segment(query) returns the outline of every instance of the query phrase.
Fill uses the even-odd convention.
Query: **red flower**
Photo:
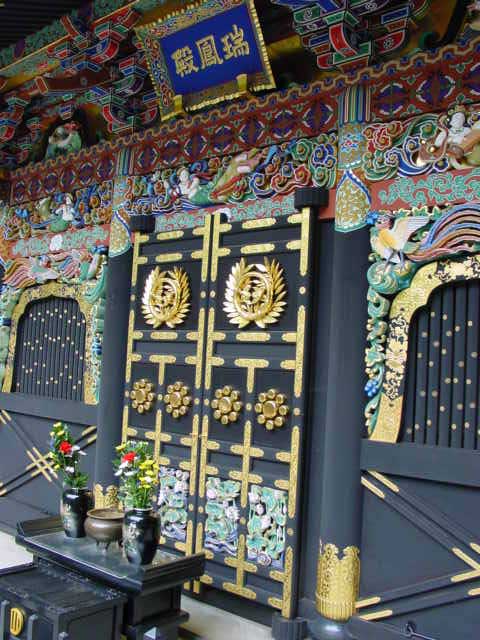
[[[126,453],[122,458],[122,462],[126,462],[130,463],[133,462],[134,458],[136,457],[136,453],[134,452],[128,452],[130,453]]]
[[[72,444],[66,441],[62,441],[59,446],[59,451],[65,455],[69,455],[71,453],[72,449]]]

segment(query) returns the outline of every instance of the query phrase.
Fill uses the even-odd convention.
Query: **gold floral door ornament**
[[[137,412],[141,414],[150,411],[156,398],[156,395],[153,391],[153,384],[145,379],[143,378],[135,382],[134,382],[132,391],[130,393],[130,398],[132,401],[131,405],[133,409],[137,410]]]
[[[255,411],[257,415],[257,419],[258,423],[270,431],[284,426],[289,412],[289,408],[287,403],[286,396],[275,389],[269,389],[268,391],[259,393],[258,401],[255,405]]]
[[[287,294],[285,280],[283,274],[283,269],[278,261],[264,258],[264,263],[247,264],[243,257],[232,268],[227,281],[223,308],[229,319],[230,323],[236,325],[240,328],[244,328],[253,322],[260,328],[265,328],[267,325],[277,323],[287,304],[286,298]]]
[[[186,415],[192,403],[192,398],[190,395],[190,388],[181,381],[176,381],[175,383],[167,386],[167,392],[164,397],[164,401],[167,413],[169,413],[173,418],[178,419]]]
[[[191,295],[189,277],[184,268],[175,266],[170,270],[161,272],[158,266],[150,272],[146,281],[142,299],[142,312],[147,323],[155,328],[165,325],[171,328],[183,323],[189,311]]]
[[[211,406],[214,411],[213,415],[215,419],[219,421],[224,425],[236,422],[244,404],[240,400],[240,392],[227,385],[222,388],[215,391],[215,396],[211,403]]]

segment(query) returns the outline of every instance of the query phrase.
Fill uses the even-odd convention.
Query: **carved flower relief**
[[[186,530],[188,514],[187,512],[188,504],[189,482],[190,476],[189,472],[170,467],[161,466],[159,470],[159,487],[158,502],[162,534],[167,537],[182,541],[186,540]]]
[[[205,512],[207,516],[205,523],[205,547],[218,552],[225,552],[231,555],[236,555],[238,544],[238,523],[240,515],[237,502],[240,492],[240,483],[232,480],[224,480],[214,477],[208,477],[206,485],[206,499]]]
[[[389,341],[388,346],[386,353],[387,364],[389,368],[398,371],[403,371],[407,358],[407,354],[406,349],[404,344],[397,339],[393,339]]]
[[[287,518],[287,499],[286,492],[256,485],[252,485],[248,494],[249,506],[249,517],[247,525],[248,534],[246,542],[249,559],[254,560],[263,566],[270,566],[281,567],[283,563],[283,555],[285,548],[285,530]]]
[[[405,374],[408,352],[408,335],[409,323],[402,317],[393,318],[390,324],[390,334],[385,355],[386,370],[385,374],[384,391],[389,399],[394,399],[398,396]]]

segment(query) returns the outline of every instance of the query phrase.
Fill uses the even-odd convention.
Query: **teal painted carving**
[[[382,387],[386,391],[385,372],[385,345],[388,332],[396,329],[389,326],[387,318],[393,297],[402,290],[408,288],[416,272],[421,265],[441,258],[480,251],[480,204],[462,204],[446,209],[424,207],[400,210],[396,212],[370,212],[368,222],[372,225],[371,234],[372,251],[370,258],[372,264],[368,270],[368,332],[365,358],[368,380],[364,388],[368,399],[365,411],[366,424],[369,434],[374,432]]]
[[[189,480],[190,476],[189,472],[169,467],[161,466],[159,470],[159,486],[158,503],[161,526],[161,532],[163,536],[182,542],[186,540],[187,516],[189,485]]]
[[[385,189],[379,191],[378,196],[381,203],[387,207],[393,205],[400,200],[413,207],[420,207],[428,204],[435,205],[442,205],[461,201],[472,202],[480,200],[480,168],[474,168],[467,174],[453,174],[449,172],[440,174],[431,174],[420,180],[406,177],[397,178]]]
[[[246,541],[248,558],[266,567],[270,566],[282,569],[285,546],[285,531],[287,516],[287,495],[285,491],[252,485],[249,494],[249,517],[247,525],[248,534]]]
[[[237,504],[241,486],[239,482],[228,480],[221,480],[215,477],[208,477],[206,485],[206,498],[205,511],[206,515],[205,528],[205,547],[219,553],[226,553],[233,556],[237,555],[238,543],[238,530],[239,510]]]
[[[155,229],[157,232],[170,230],[172,228],[191,228],[197,226],[203,226],[206,216],[218,212],[224,213],[230,222],[270,217],[276,217],[295,214],[297,212],[294,206],[294,196],[291,194],[284,197],[253,201],[240,205],[231,205],[210,209],[200,209],[189,212],[182,212],[176,213],[171,216],[157,216],[155,222]]]

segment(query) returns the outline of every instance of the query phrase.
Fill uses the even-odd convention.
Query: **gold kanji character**
[[[197,46],[199,53],[201,61],[201,68],[204,69],[207,67],[212,66],[218,64],[222,64],[223,62],[217,51],[215,41],[213,35],[210,35],[196,41]]]
[[[182,77],[190,74],[193,72],[198,72],[198,67],[194,63],[193,54],[191,48],[186,46],[178,49],[171,55],[171,57],[175,63],[176,73]]]
[[[244,30],[235,24],[233,26],[233,30],[221,38],[223,45],[223,51],[226,60],[241,56],[248,55],[250,51],[248,42],[244,40]]]

